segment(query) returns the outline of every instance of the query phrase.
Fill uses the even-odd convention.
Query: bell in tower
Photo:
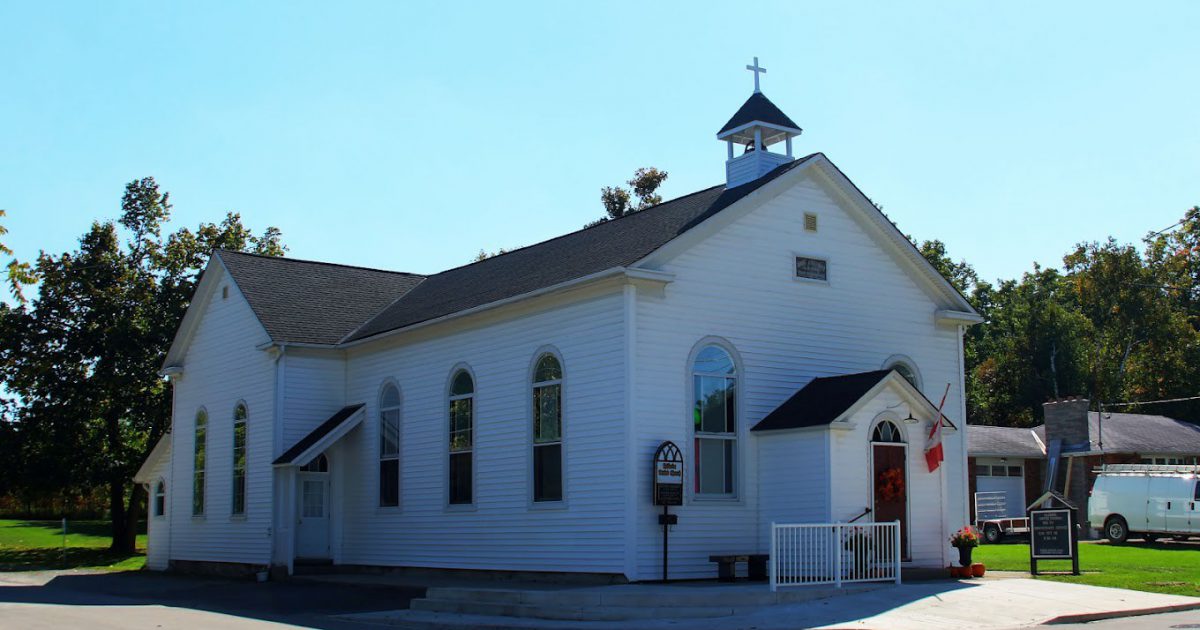
[[[757,56],[753,64],[745,67],[754,73],[754,92],[717,134],[717,139],[727,142],[728,154],[726,165],[728,189],[756,180],[780,165],[794,161],[792,139],[803,132],[799,127],[760,91],[760,74],[766,74],[766,69],[759,66]],[[768,148],[781,142],[785,144],[783,153],[772,151]],[[741,155],[735,156],[735,144],[746,147]]]

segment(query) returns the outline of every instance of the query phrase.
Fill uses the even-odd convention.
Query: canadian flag
[[[944,417],[942,411],[944,405],[950,389],[950,383],[948,383],[938,408],[938,412],[937,417],[931,428],[924,453],[929,471],[933,472],[937,470],[944,458],[941,429]]]

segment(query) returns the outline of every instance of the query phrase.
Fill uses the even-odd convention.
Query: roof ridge
[[[613,219],[608,219],[591,224],[579,229],[500,253],[492,255],[486,258],[443,270],[430,275],[438,275],[469,267],[524,250],[565,238],[585,231],[597,228],[653,210],[660,208],[668,204],[673,203],[720,188],[724,188],[725,184],[718,184],[658,203],[641,210],[634,211]]]
[[[239,251],[226,248],[216,248],[213,254],[233,254],[276,261],[303,263],[344,268],[349,269],[377,272],[398,275],[403,275],[422,278],[427,278],[429,275],[400,271],[324,261],[281,256],[274,256],[250,252]]]

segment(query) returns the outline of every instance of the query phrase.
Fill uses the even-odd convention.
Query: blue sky
[[[1054,266],[1075,242],[1113,236],[1128,242],[1174,223],[1200,196],[1200,2],[662,3],[263,2],[249,3],[5,3],[0,6],[0,207],[9,210],[7,241],[22,258],[69,249],[92,220],[116,218],[124,183],[149,174],[173,195],[175,225],[193,226],[237,210],[255,230],[278,225],[292,256],[426,273],[467,263],[478,250],[530,244],[577,228],[601,215],[598,188],[625,180],[639,166],[656,166],[671,173],[662,191],[669,198],[722,182],[725,149],[714,134],[750,93],[753,77],[743,68],[756,54],[766,68],[762,90],[805,129],[796,152],[824,151],[908,234],[940,239],[989,279],[1017,276],[1037,261]]]

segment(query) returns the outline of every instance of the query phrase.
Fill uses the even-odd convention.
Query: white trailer
[[[1006,535],[1027,534],[1030,530],[1028,517],[1010,517],[1007,504],[1007,493],[1002,491],[975,492],[975,526],[982,534],[983,540],[988,543],[999,543]]]

